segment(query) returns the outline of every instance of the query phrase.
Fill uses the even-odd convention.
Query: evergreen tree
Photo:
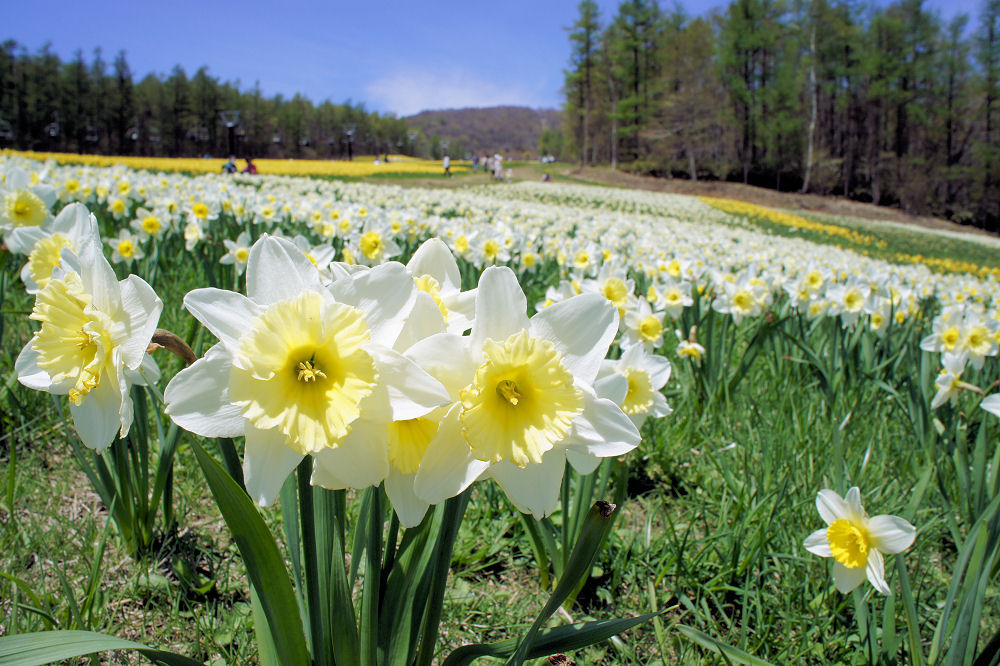
[[[570,35],[571,47],[571,70],[565,72],[565,91],[567,102],[565,108],[568,120],[576,136],[581,166],[586,166],[591,160],[591,140],[590,125],[595,71],[600,48],[599,8],[594,0],[582,0],[578,6],[579,17],[571,29]]]

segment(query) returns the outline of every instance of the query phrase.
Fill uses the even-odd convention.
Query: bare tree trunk
[[[698,181],[694,152],[690,147],[687,147],[685,151],[688,157],[690,177],[692,181]]]
[[[817,89],[815,65],[815,35],[816,29],[814,20],[810,38],[810,52],[811,58],[809,79],[810,83],[811,109],[811,113],[808,131],[806,169],[801,192],[804,193],[808,191],[811,177],[811,173],[813,165],[814,141],[814,137],[817,118]]]

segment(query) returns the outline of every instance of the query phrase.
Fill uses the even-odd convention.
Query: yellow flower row
[[[758,205],[732,200],[707,197],[699,197],[701,201],[717,209],[731,214],[762,219],[774,223],[841,237],[855,244],[883,249],[887,247],[886,242],[841,226],[821,223],[788,213],[780,212]],[[974,274],[981,278],[993,277],[1000,278],[1000,268],[985,267],[968,261],[945,258],[928,257],[920,254],[895,253],[885,258],[896,263],[921,264],[940,272]]]
[[[868,246],[883,249],[887,246],[886,242],[873,237],[841,226],[821,223],[788,213],[776,211],[762,206],[739,201],[707,197],[698,197],[705,203],[715,208],[732,214],[754,218],[761,218],[769,222],[781,225],[843,238],[857,245]]]
[[[371,156],[359,156],[353,161],[274,159],[261,158],[254,161],[260,174],[299,176],[363,177],[383,175],[437,175],[444,172],[440,161],[425,160],[401,155],[392,155],[388,163],[382,162]],[[55,153],[5,150],[1,152],[6,155],[17,155],[42,161],[51,159],[62,164],[78,164],[103,167],[115,165],[123,165],[134,169],[156,171],[177,171],[203,173],[221,173],[223,164],[228,160],[221,158],[178,158],[88,155],[68,153]],[[452,164],[452,172],[468,171],[468,166]],[[238,166],[243,167],[243,160],[238,160]]]
[[[948,258],[943,259],[903,253],[899,253],[889,256],[889,260],[900,263],[922,264],[930,268],[941,272],[974,274],[981,278],[993,277],[1000,278],[1000,268],[992,268],[967,261]]]

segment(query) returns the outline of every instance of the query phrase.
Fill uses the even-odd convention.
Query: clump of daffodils
[[[850,592],[867,579],[877,591],[883,594],[891,593],[885,578],[884,554],[895,554],[906,550],[913,542],[916,530],[909,522],[900,517],[889,515],[868,516],[861,504],[861,496],[858,487],[852,487],[844,498],[833,490],[825,489],[817,494],[816,505],[822,519],[827,523],[827,527],[814,531],[804,542],[805,548],[815,555],[834,558],[833,579],[838,590],[843,593]]]
[[[43,271],[35,273],[35,283],[41,285],[30,317],[40,323],[40,328],[19,355],[15,365],[19,381],[30,388],[68,396],[75,426],[82,441],[88,447],[103,451],[118,436],[126,436],[132,423],[131,385],[155,381],[160,373],[146,351],[157,325],[162,303],[148,283],[133,275],[119,282],[103,253],[95,219],[90,215],[79,216],[76,208],[70,215],[85,228],[78,232],[80,250],[75,254],[69,245],[60,247],[58,264],[45,276]]]

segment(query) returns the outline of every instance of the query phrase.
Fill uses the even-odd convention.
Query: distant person
[[[236,173],[238,170],[235,156],[230,155],[228,160],[222,167],[223,173],[232,174]]]
[[[256,175],[258,172],[256,165],[253,162],[253,158],[247,156],[246,160],[247,164],[242,173],[247,174]]]
[[[552,177],[549,173],[545,173],[543,176],[542,181],[545,182],[550,182],[552,181]]]
[[[447,177],[452,177],[450,170],[450,156],[446,154],[443,158],[443,162],[444,174]]]
[[[502,181],[504,177],[503,164],[503,158],[499,153],[495,153],[492,159],[493,161],[494,178],[498,181]]]
[[[390,163],[390,159],[388,154],[387,152],[384,156],[383,161],[385,164],[389,164]]]
[[[474,172],[478,172],[479,159],[479,155],[473,155],[472,160],[472,167]]]

